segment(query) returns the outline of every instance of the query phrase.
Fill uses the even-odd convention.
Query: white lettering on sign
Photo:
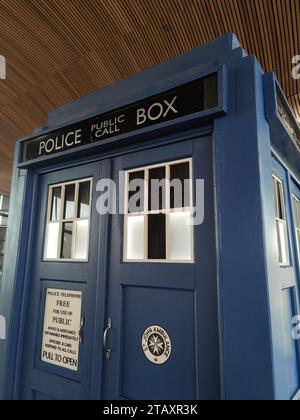
[[[91,126],[91,132],[95,132],[95,136],[96,138],[100,138],[107,135],[111,135],[116,134],[121,131],[120,125],[121,126],[124,122],[125,124],[126,120],[125,115],[120,115],[120,116],[113,118],[105,120],[100,123],[95,124]]]
[[[50,153],[57,151],[57,152],[63,149],[73,147],[71,146],[77,145],[81,143],[82,131],[81,129],[78,130],[69,132],[60,136],[56,136],[55,138],[51,138],[47,140],[42,140],[39,145],[39,155],[42,155],[43,152]]]
[[[47,363],[65,368],[74,371],[78,371],[80,335],[81,319],[81,314],[82,292],[78,291],[63,290],[57,289],[47,289],[46,294],[43,334],[41,360]]]
[[[162,102],[158,102],[151,105],[148,109],[142,108],[138,109],[137,112],[137,125],[139,126],[144,124],[149,121],[148,120],[152,121],[156,121],[160,119],[161,118],[166,118],[170,112],[175,113],[173,114],[178,114],[178,110],[174,106],[177,99],[176,95],[171,102],[165,100]]]

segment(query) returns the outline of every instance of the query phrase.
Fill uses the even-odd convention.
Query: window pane
[[[72,257],[72,241],[73,227],[73,223],[63,223],[62,234],[62,241],[61,254],[61,258],[66,259],[71,259]]]
[[[59,240],[59,223],[49,223],[47,227],[46,237],[45,254],[45,258],[48,259],[56,259],[58,258]]]
[[[295,220],[296,228],[299,229],[300,229],[300,202],[295,198],[297,197],[293,197],[294,216]]]
[[[52,189],[52,197],[51,216],[51,221],[56,221],[61,219],[61,206],[62,188],[60,187],[56,187]]]
[[[145,257],[144,245],[145,220],[145,216],[131,216],[127,218],[127,250],[126,248],[127,259],[136,260],[143,260]]]
[[[282,219],[280,220],[285,220],[285,216],[284,201],[283,187],[281,183],[278,180],[277,182],[277,195],[278,205],[277,203],[278,209],[278,218]]]
[[[139,172],[130,173],[128,179],[128,213],[144,212],[144,192],[145,184],[144,186],[145,175],[145,171],[137,171]]]
[[[175,208],[190,207],[190,167],[189,162],[186,162],[175,165],[170,166],[170,183],[171,181],[170,190],[170,207]]]
[[[169,216],[169,227],[168,231],[169,249],[169,258],[173,260],[185,260],[189,261],[193,259],[192,242],[192,227],[190,223],[191,219],[190,213],[186,212],[170,213]]]
[[[160,167],[158,168],[154,168],[149,170],[149,181],[148,190],[149,210],[161,210],[166,208],[166,167]]]
[[[279,258],[279,262],[282,264],[288,264],[289,260],[288,249],[288,245],[287,228],[286,223],[281,221],[277,221],[277,236],[278,240]]]
[[[66,185],[65,188],[65,194],[64,213],[64,219],[70,219],[74,218],[75,198],[75,184],[71,184],[73,185]]]
[[[8,218],[9,217],[4,216],[0,216],[0,226],[5,227],[7,226]]]
[[[4,227],[0,227],[0,240],[5,240],[6,236],[6,229]]]
[[[0,198],[0,210],[6,212],[10,211],[9,210],[9,197],[1,195]]]
[[[148,218],[148,259],[166,259],[166,214],[159,214],[157,215],[149,215]]]
[[[87,260],[88,258],[89,228],[89,221],[87,220],[81,220],[76,222],[76,238],[75,243],[74,258],[76,259],[83,260]]]
[[[80,218],[89,217],[90,211],[90,195],[91,183],[89,180],[88,182],[84,182],[79,184],[79,195],[78,212],[78,216],[76,217]]]

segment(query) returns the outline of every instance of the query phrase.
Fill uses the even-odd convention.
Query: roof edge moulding
[[[73,102],[57,108],[49,113],[48,118],[48,125],[37,129],[34,133],[39,133],[46,129],[47,130],[68,124],[80,119],[88,118],[95,115],[103,113],[112,108],[114,104],[124,102],[124,104],[128,102],[128,95],[132,97],[140,91],[145,89],[145,84],[150,84],[153,90],[153,85],[159,85],[168,79],[175,78],[177,75],[190,70],[194,67],[199,67],[207,65],[207,63],[212,62],[225,64],[229,58],[232,60],[232,55],[237,53],[237,59],[246,55],[238,39],[235,34],[230,33],[211,42],[203,45],[179,56],[173,58],[152,68],[144,70],[129,78],[120,81],[113,85],[105,87],[99,87],[99,91],[96,91]]]

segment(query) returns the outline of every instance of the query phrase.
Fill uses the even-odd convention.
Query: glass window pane
[[[158,168],[154,168],[149,170],[148,196],[149,203],[149,211],[161,210],[166,208],[166,167],[160,167]]]
[[[9,197],[1,195],[0,196],[0,210],[4,212],[8,212],[9,210]]]
[[[127,250],[126,248],[127,259],[132,260],[143,260],[145,257],[145,253],[144,249],[145,245],[144,235],[145,229],[145,216],[131,216],[127,218]]]
[[[8,218],[9,217],[4,216],[0,216],[0,226],[5,227],[7,226]]]
[[[0,254],[3,254],[5,249],[5,241],[4,240],[0,240]]]
[[[64,219],[70,219],[74,218],[75,198],[75,184],[71,184],[73,185],[66,185],[65,188],[65,193],[64,212]]]
[[[137,172],[129,173],[128,182],[128,213],[144,212],[144,193],[145,183],[144,185],[145,177],[145,171],[139,171]]]
[[[282,264],[288,264],[289,260],[288,241],[287,232],[287,228],[286,223],[281,221],[277,221],[277,236],[278,240],[279,258],[279,262]]]
[[[295,198],[297,197],[293,197],[294,216],[295,220],[296,228],[299,229],[300,229],[300,202]]]
[[[168,238],[169,244],[169,255],[168,257],[172,260],[184,260],[190,261],[193,259],[192,240],[192,227],[190,223],[191,219],[190,213],[186,212],[178,212],[169,214]]]
[[[88,258],[89,233],[89,221],[87,220],[81,220],[76,222],[76,236],[75,243],[74,258],[76,259],[83,260],[87,260]]]
[[[66,259],[71,259],[72,257],[72,243],[73,227],[73,223],[63,223],[62,230],[62,239],[61,254],[61,258]]]
[[[60,187],[56,187],[52,189],[52,199],[51,212],[51,216],[50,220],[52,221],[56,221],[61,219],[61,204],[62,192],[62,188]]]
[[[175,208],[190,207],[190,167],[189,162],[185,162],[176,165],[172,165],[170,168],[170,207]]]
[[[166,259],[166,214],[156,214],[154,215],[149,215],[148,218],[148,259],[157,259],[161,260]]]
[[[6,236],[6,228],[4,227],[0,227],[0,240],[5,240]]]
[[[59,251],[58,252],[59,246],[59,223],[49,223],[47,227],[46,237],[45,252],[45,258],[48,259],[57,259]]]
[[[78,216],[76,217],[80,218],[89,217],[90,211],[90,203],[91,183],[89,180],[88,182],[84,182],[79,184],[79,191]]]
[[[279,214],[278,208],[278,204],[277,191],[277,181],[275,177],[273,175],[273,189],[274,195],[275,211],[275,215],[277,219]]]

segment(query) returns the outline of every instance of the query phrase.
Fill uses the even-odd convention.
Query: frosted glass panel
[[[287,228],[286,223],[281,221],[277,221],[277,227],[278,241],[279,255],[279,259],[280,263],[284,264],[288,264],[289,260],[288,243],[287,232]]]
[[[76,221],[76,237],[74,254],[74,258],[76,259],[83,260],[87,260],[88,258],[88,253],[89,231],[89,221],[87,220]]]
[[[49,223],[47,229],[45,252],[45,258],[48,259],[57,259],[58,257],[59,241],[59,223]]]
[[[169,245],[169,255],[168,257],[172,260],[177,260],[190,261],[193,259],[192,244],[192,227],[189,223],[190,219],[190,213],[186,212],[170,213],[169,216],[169,224],[168,229],[169,237],[168,241]]]
[[[133,216],[131,217],[127,217],[127,259],[134,260],[142,260],[145,258],[144,245],[144,226],[145,220],[144,216]]]

